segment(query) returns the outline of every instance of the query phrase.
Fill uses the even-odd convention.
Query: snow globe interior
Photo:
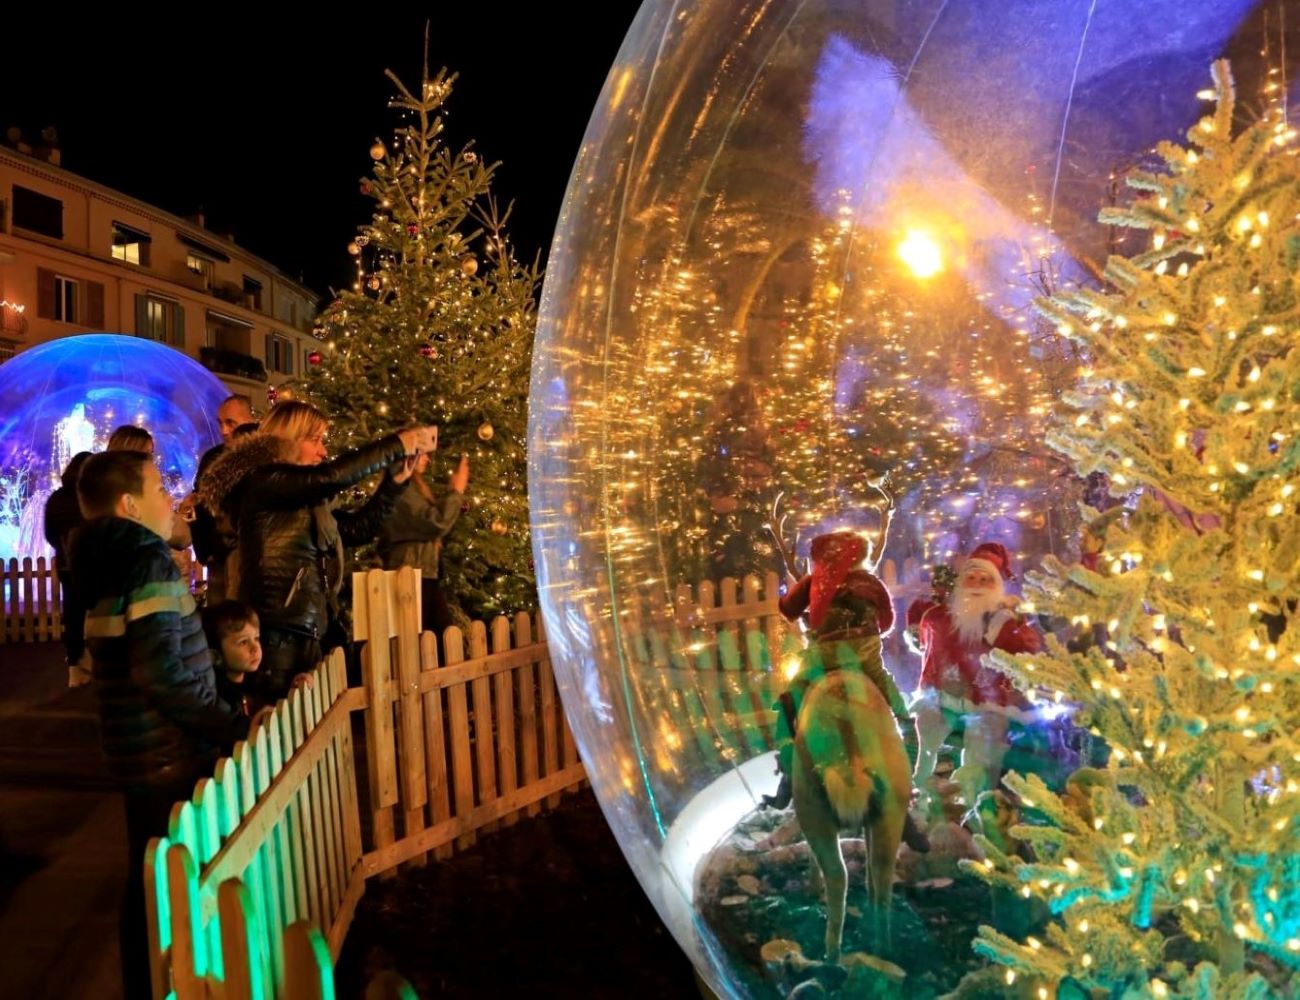
[[[1180,138],[1202,113],[1212,59],[1229,56],[1243,96],[1276,90],[1277,3],[1159,0],[1142,5],[1026,0],[880,0],[716,2],[644,4],[610,73],[575,166],[548,267],[536,347],[530,432],[533,541],[548,639],[570,722],[605,813],[644,889],[718,995],[785,996],[811,977],[824,989],[865,996],[885,979],[918,996],[943,994],[980,961],[969,949],[975,923],[1031,923],[1042,916],[999,905],[952,860],[977,856],[958,774],[928,818],[932,852],[899,854],[890,947],[868,940],[863,843],[845,836],[850,882],[843,952],[875,954],[825,970],[825,903],[791,814],[761,805],[778,787],[775,758],[783,734],[779,696],[803,666],[810,639],[777,606],[817,556],[812,539],[853,531],[893,613],[877,617],[877,656],[906,698],[923,689],[920,612],[948,598],[972,554],[1007,593],[1048,554],[1067,562],[1089,558],[1079,505],[1104,503],[1099,487],[1043,444],[1056,402],[1075,385],[1086,359],[1033,310],[1034,299],[1072,285],[1094,285],[1108,254],[1124,252],[1131,235],[1096,221],[1161,139]],[[1056,782],[1099,751],[1058,705],[1031,703],[1012,713],[1000,764]],[[1022,604],[1012,614],[1039,637],[1063,626]]]
[[[77,452],[103,450],[113,429],[127,423],[150,430],[165,486],[177,501],[190,491],[201,453],[220,440],[216,411],[229,391],[211,372],[173,348],[147,340],[121,335],[89,334],[55,340],[24,352],[0,368],[0,545],[0,560],[52,555],[43,537],[43,514],[47,497],[59,486],[61,471]]]

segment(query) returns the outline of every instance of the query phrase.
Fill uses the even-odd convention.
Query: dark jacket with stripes
[[[247,722],[217,696],[212,662],[194,600],[184,584],[165,540],[130,519],[106,517],[90,520],[74,534],[72,558],[76,584],[86,607],[86,637],[93,663],[93,677],[100,708],[102,744],[112,772],[129,786],[173,781],[188,772],[196,777],[247,731]]]

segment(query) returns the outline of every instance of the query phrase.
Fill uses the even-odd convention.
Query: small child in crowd
[[[251,716],[258,706],[255,697],[250,695],[244,682],[248,674],[256,672],[261,664],[262,658],[258,616],[252,608],[240,601],[228,600],[204,610],[203,617],[204,628],[213,661],[217,692],[221,698],[233,706],[244,716]]]

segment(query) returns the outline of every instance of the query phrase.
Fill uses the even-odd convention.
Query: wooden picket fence
[[[361,645],[362,686],[348,688],[343,656],[337,651],[316,670],[312,686],[297,689],[173,811],[168,835],[152,842],[145,860],[155,997],[198,998],[323,998],[332,995],[332,968],[368,879],[445,858],[475,842],[476,835],[555,806],[586,777],[562,711],[539,618],[525,614],[448,630],[441,640],[420,628],[419,573],[407,569],[354,575],[354,636]],[[635,682],[629,686],[641,718],[664,720],[662,738],[697,740],[696,759],[718,770],[773,747],[774,699],[797,663],[798,639],[777,612],[778,578],[771,575],[678,587],[671,595],[624,603],[617,631],[608,617],[599,623],[593,642],[619,644]],[[887,562],[880,572],[897,598],[908,599],[917,585]],[[405,996],[401,979],[393,977],[375,996]],[[352,714],[362,712],[364,738],[354,743]]]
[[[365,706],[362,688],[347,689],[344,657],[338,651],[316,669],[310,686],[296,688],[268,719],[197,785],[192,799],[174,805],[167,836],[150,842],[144,864],[154,996],[246,998],[279,996],[316,997],[342,940],[365,882],[357,870],[362,850],[350,713]]]
[[[0,628],[0,642],[26,642],[59,640],[63,634],[61,594],[55,567],[42,556],[34,561],[28,557],[21,560],[11,558],[7,564],[0,562]]]
[[[11,559],[6,563],[0,561],[0,643],[57,641],[63,637],[63,606],[57,568],[43,556],[33,560],[27,556],[23,560]],[[198,588],[206,580],[206,568],[194,560],[190,560],[190,589]]]
[[[332,997],[332,968],[368,878],[473,844],[476,833],[558,804],[562,793],[581,784],[586,776],[563,715],[539,622],[526,614],[471,625],[467,636],[454,627],[443,636],[444,663],[434,634],[419,630],[419,573],[406,569],[355,575],[354,613],[363,669],[363,686],[348,688],[343,654],[337,650],[315,671],[312,686],[297,689],[196,788],[192,799],[175,805],[167,836],[152,841],[144,859],[155,997],[200,998]],[[364,750],[353,743],[352,715],[363,713]],[[393,977],[388,995],[401,995],[401,982]],[[366,768],[365,789],[358,789],[357,770]],[[371,819],[363,836],[362,809]]]

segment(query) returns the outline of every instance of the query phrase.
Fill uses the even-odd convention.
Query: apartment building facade
[[[312,331],[319,300],[309,289],[227,239],[205,229],[201,219],[183,219],[68,172],[46,158],[0,147],[0,364],[17,353],[50,340],[94,332],[122,333],[157,340],[202,362],[234,392],[250,394],[259,410],[277,383],[302,373],[319,344]]]

